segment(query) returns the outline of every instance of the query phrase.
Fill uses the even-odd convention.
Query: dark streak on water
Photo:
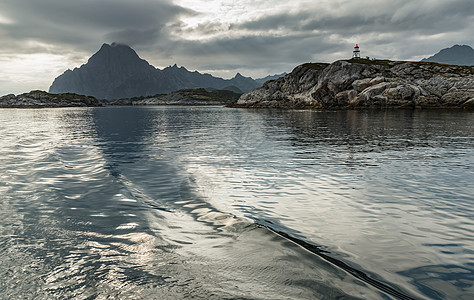
[[[354,268],[348,265],[342,261],[334,258],[330,256],[330,252],[320,249],[320,247],[310,244],[302,240],[295,238],[291,236],[285,232],[280,231],[276,231],[270,227],[264,226],[270,230],[288,239],[327,261],[337,266],[359,279],[384,292],[398,299],[408,300],[413,298],[404,294],[393,288],[385,284],[370,277],[362,271]]]
[[[119,108],[19,110],[0,110],[0,206],[0,299],[165,299],[188,298],[219,299],[419,299],[470,299],[474,297],[474,204],[472,184],[474,180],[474,113],[462,111],[345,111],[333,112],[224,109],[219,107],[125,107]]]

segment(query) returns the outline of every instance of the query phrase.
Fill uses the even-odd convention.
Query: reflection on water
[[[395,298],[468,299],[474,296],[474,217],[472,185],[474,178],[474,113],[462,111],[295,111],[227,109],[219,107],[114,107],[85,109],[0,110],[0,132],[2,139],[0,154],[0,299],[92,298],[146,299],[165,298],[321,299],[348,298]],[[316,249],[324,255],[315,255],[299,246]]]
[[[370,272],[372,276],[410,289],[414,295],[419,292],[430,297],[441,298],[473,294],[472,280],[466,284],[466,278],[473,279],[473,201],[471,185],[473,178],[473,114],[460,111],[346,111],[342,112],[251,110],[238,110],[227,114],[213,123],[200,124],[198,128],[213,132],[211,136],[195,136],[191,152],[182,144],[181,161],[192,175],[211,203],[221,210],[249,218],[318,245],[331,252],[334,257],[347,261],[353,266]],[[445,264],[449,261],[460,267],[465,276],[451,271],[428,278],[419,279],[416,269]],[[439,276],[448,279],[443,286],[435,282]]]

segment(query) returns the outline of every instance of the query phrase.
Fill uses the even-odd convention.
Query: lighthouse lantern
[[[353,51],[353,56],[351,57],[356,58],[360,58],[360,50],[358,44],[356,44]]]

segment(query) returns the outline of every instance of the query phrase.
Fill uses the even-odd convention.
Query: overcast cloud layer
[[[311,61],[331,62],[338,59],[350,58],[353,45],[358,42],[363,56],[404,60],[418,60],[455,44],[466,44],[474,46],[473,34],[474,24],[474,0],[360,0],[356,1],[338,0],[309,1],[305,0],[232,0],[228,1],[212,0],[38,0],[1,0],[0,5],[0,94],[25,92],[34,89],[47,90],[53,79],[67,69],[80,66],[104,43],[118,42],[128,44],[153,65],[161,68],[176,63],[192,70],[197,70],[228,78],[239,72],[247,76],[262,77],[271,74],[291,71],[298,64]]]

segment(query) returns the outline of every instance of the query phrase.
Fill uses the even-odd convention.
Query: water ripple
[[[354,111],[332,112],[222,109],[218,108],[111,108],[97,109],[0,110],[0,131],[3,146],[0,150],[0,294],[7,299],[81,299],[232,298],[255,299],[295,298],[303,299],[370,298],[402,297],[396,292],[416,298],[467,299],[474,295],[473,199],[470,187],[473,180],[473,113],[457,111]],[[315,246],[325,257],[306,251]]]

